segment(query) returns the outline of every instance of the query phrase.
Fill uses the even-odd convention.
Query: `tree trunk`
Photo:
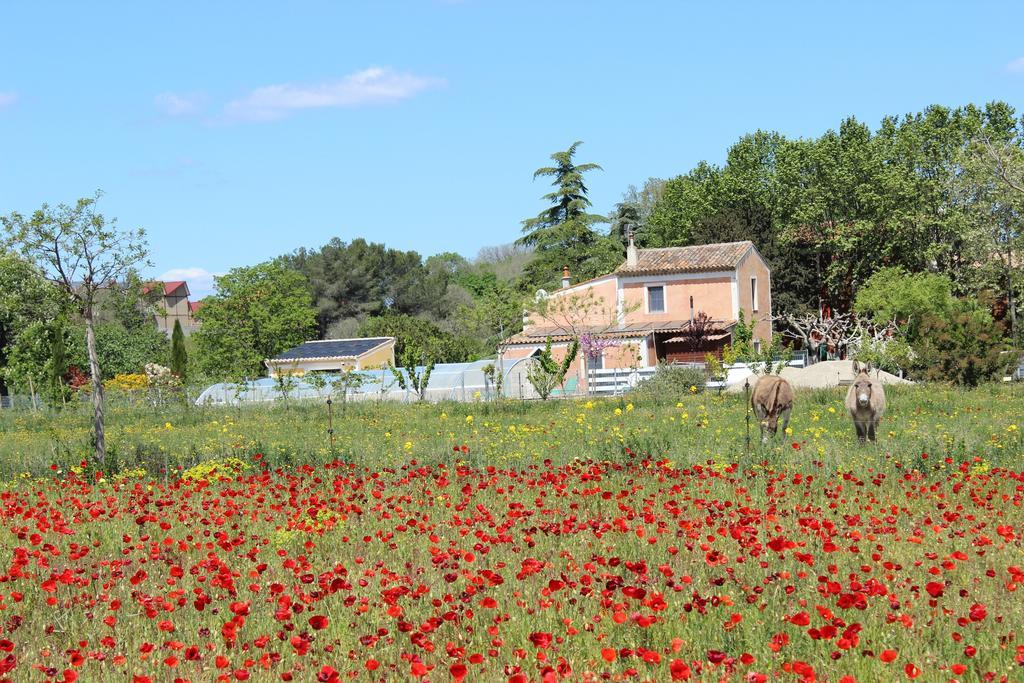
[[[87,309],[85,313],[87,351],[89,359],[92,388],[92,399],[94,415],[95,459],[101,467],[105,465],[106,450],[104,426],[104,402],[102,378],[96,347],[93,313],[91,309]]]

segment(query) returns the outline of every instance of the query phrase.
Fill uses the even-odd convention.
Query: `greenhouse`
[[[357,377],[346,378],[337,373],[259,379],[246,381],[218,383],[206,388],[195,401],[196,405],[228,405],[285,400],[387,400],[413,402],[420,398],[406,368],[397,368],[403,377],[405,389],[389,368],[353,372]],[[519,361],[499,370],[494,359],[485,359],[472,362],[440,364],[434,365],[421,399],[434,402],[450,400],[459,401],[489,400],[498,396],[499,388],[504,397],[531,398],[532,391],[524,378],[525,362]],[[424,367],[416,367],[415,377],[422,376]],[[500,373],[501,383],[496,381]]]

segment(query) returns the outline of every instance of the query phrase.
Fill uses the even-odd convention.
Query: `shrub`
[[[653,376],[639,383],[633,390],[638,398],[676,402],[680,396],[703,391],[706,385],[707,377],[705,370],[693,367],[659,364]]]
[[[1005,342],[1001,328],[984,309],[961,302],[954,311],[946,314],[927,314],[922,318],[915,350],[917,357],[914,363],[915,375],[921,379],[932,381],[949,381],[960,385],[973,386],[992,379],[1003,370],[1005,364],[1002,358]]]

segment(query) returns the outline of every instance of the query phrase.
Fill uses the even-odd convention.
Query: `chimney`
[[[634,269],[638,267],[638,251],[634,241],[634,234],[631,229],[628,233],[628,239],[626,263],[627,268]]]
[[[568,266],[564,266],[562,276],[562,289],[567,288],[571,285],[570,272]]]

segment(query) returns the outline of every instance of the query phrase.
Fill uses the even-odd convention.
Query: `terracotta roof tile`
[[[605,326],[579,331],[583,333],[588,332],[601,337],[618,338],[638,338],[645,337],[651,333],[683,333],[689,328],[691,321],[685,321],[675,321],[640,323],[634,323],[615,328],[609,329]],[[567,341],[572,338],[564,329],[556,327],[532,327],[506,340],[504,344],[532,344],[545,343],[547,336],[551,337],[553,342]],[[728,320],[716,320],[711,322],[712,329],[722,332],[727,332],[735,326],[736,321]]]
[[[749,240],[739,242],[650,249],[638,249],[638,262],[636,266],[631,267],[624,262],[615,272],[622,274],[658,274],[688,272],[703,272],[734,269],[753,245]]]
[[[178,289],[183,286],[187,286],[186,281],[169,281],[165,282],[156,282],[147,284],[143,288],[143,293],[147,294],[158,287],[162,286],[164,296],[170,296]]]

